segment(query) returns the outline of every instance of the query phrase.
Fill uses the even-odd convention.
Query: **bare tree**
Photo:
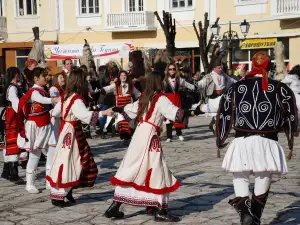
[[[166,46],[167,51],[169,55],[169,56],[174,57],[175,55],[175,44],[176,28],[176,24],[175,19],[172,18],[172,14],[168,12],[163,11],[163,22],[161,19],[157,11],[155,11],[154,14],[159,22],[164,32],[166,40],[167,45]]]
[[[196,26],[195,21],[193,21],[193,25],[196,35],[198,39],[200,51],[200,55],[204,70],[205,73],[209,73],[212,69],[215,61],[218,57],[218,55],[214,53],[218,52],[219,45],[216,43],[213,47],[211,60],[209,60],[209,56],[208,55],[211,48],[214,37],[212,33],[209,40],[208,39],[208,30],[210,22],[208,18],[208,13],[204,13],[204,25],[200,20],[198,24],[199,30],[199,32]],[[216,21],[215,20],[215,24],[218,24],[220,18],[218,17]]]

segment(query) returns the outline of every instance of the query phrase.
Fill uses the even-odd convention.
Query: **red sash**
[[[171,102],[176,106],[179,108],[181,108],[181,98],[179,93],[166,93],[166,95]],[[186,124],[176,123],[177,122],[172,122],[174,127],[177,128],[185,129],[187,126]]]
[[[20,150],[18,146],[17,145],[18,132],[17,129],[17,114],[13,109],[12,107],[6,107],[5,117],[6,117],[5,127],[6,139],[6,155],[12,155],[19,154],[20,152]]]

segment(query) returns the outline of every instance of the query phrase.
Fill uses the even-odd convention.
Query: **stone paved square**
[[[40,194],[33,195],[26,192],[24,185],[16,186],[4,179],[0,179],[0,225],[68,225],[131,224],[156,225],[152,217],[145,214],[144,208],[122,205],[121,210],[125,212],[125,219],[119,220],[110,220],[102,216],[112,200],[114,189],[108,181],[115,173],[120,164],[126,150],[118,138],[104,139],[97,138],[89,140],[99,171],[96,185],[92,188],[78,189],[73,192],[78,204],[62,209],[52,206],[49,196],[49,191],[45,189],[45,168],[42,164],[39,168],[40,174],[37,181],[37,187],[41,190]],[[173,213],[182,217],[182,221],[177,224],[199,225],[197,224],[218,225],[239,224],[238,214],[228,205],[228,200],[233,197],[232,175],[222,171],[221,166],[224,149],[221,153],[221,158],[217,158],[217,152],[215,144],[215,138],[208,129],[209,118],[204,117],[190,118],[190,128],[184,131],[185,141],[181,142],[175,137],[172,143],[162,143],[165,157],[171,170],[178,179],[182,181],[182,185],[177,192],[171,194],[169,206]],[[270,194],[263,216],[262,224],[281,225],[285,224],[292,225],[300,224],[300,177],[299,173],[300,167],[299,161],[300,157],[299,149],[300,145],[300,138],[296,137],[294,157],[288,162],[289,174],[281,176],[274,176]],[[280,134],[280,142],[288,154],[287,142],[284,134]],[[20,169],[21,177],[25,178],[25,171]],[[1,151],[0,158],[2,172],[3,160]]]

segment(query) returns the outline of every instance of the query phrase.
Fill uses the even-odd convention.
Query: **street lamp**
[[[244,36],[245,38],[248,33],[250,28],[250,25],[246,20],[245,18],[244,21],[240,24],[240,28],[243,35],[244,33]]]
[[[224,41],[229,41],[229,47],[228,45],[229,53],[229,69],[232,69],[232,48],[233,50],[232,41],[234,39],[239,40],[238,34],[237,32],[232,30],[231,27],[231,21],[229,21],[229,31],[225,32],[223,35],[222,39],[218,39],[219,42]],[[245,19],[240,25],[241,32],[244,36],[244,39],[248,33],[250,28],[250,24]],[[220,32],[220,26],[216,23],[210,27],[213,35],[215,36],[219,36]]]

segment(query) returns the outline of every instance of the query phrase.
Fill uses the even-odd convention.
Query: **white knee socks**
[[[236,197],[244,197],[249,196],[249,185],[250,181],[249,180],[250,172],[237,172],[233,173],[233,184]]]
[[[237,172],[233,173],[233,181],[234,189],[236,197],[244,197],[249,196],[249,182],[250,172],[246,171],[242,172]],[[266,193],[269,189],[271,184],[271,179],[272,175],[270,172],[264,171],[266,172],[259,172],[255,173],[255,183],[254,192],[256,196],[258,196]]]
[[[56,147],[52,146],[49,146],[47,154],[46,167],[46,173],[47,175],[47,171],[50,170],[52,164],[55,151]]]
[[[28,173],[32,173],[37,169],[39,161],[41,154],[41,150],[35,150],[37,151],[33,151],[29,153],[29,159],[27,165],[26,172]]]
[[[254,194],[257,196],[264,194],[269,190],[271,184],[272,178],[272,174],[271,174],[268,172],[258,172],[260,173],[255,173],[255,183]]]

